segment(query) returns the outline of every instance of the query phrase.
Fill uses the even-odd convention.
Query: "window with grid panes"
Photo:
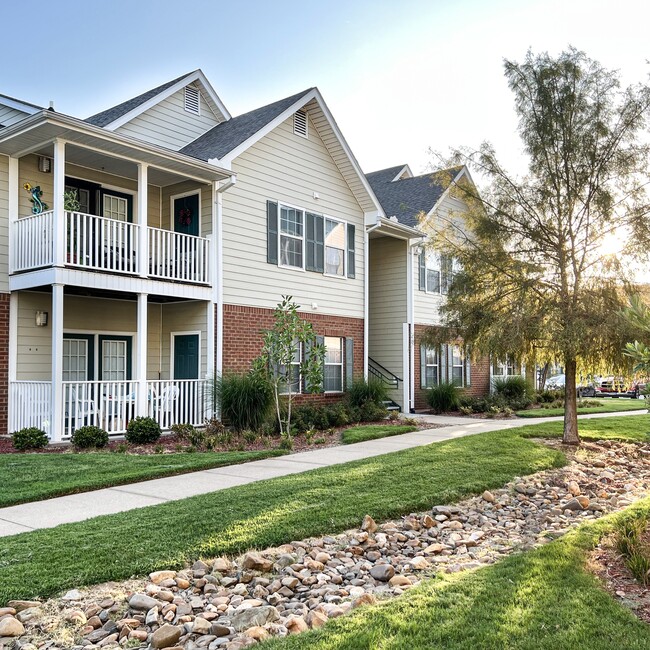
[[[280,243],[280,265],[298,268],[303,268],[304,232],[304,212],[298,209],[280,206],[280,227],[279,231]]]
[[[325,392],[343,392],[343,339],[339,337],[324,337],[325,352],[324,367],[324,381],[323,388]]]

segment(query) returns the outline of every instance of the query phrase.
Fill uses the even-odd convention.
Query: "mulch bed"
[[[650,624],[650,589],[637,581],[626,565],[622,555],[616,550],[615,537],[611,536],[603,539],[589,557],[588,567],[600,580],[605,589],[621,604],[629,609],[642,621]],[[650,528],[645,533],[646,542],[650,541]]]

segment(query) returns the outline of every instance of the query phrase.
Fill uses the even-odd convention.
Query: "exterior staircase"
[[[368,372],[370,377],[380,380],[387,387],[392,390],[397,390],[402,379],[380,364],[370,357],[368,359]],[[401,405],[391,399],[387,399],[382,403],[388,411],[394,411],[401,412]]]

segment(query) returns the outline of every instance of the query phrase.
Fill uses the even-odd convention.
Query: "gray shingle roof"
[[[220,159],[241,144],[282,113],[295,102],[313,89],[309,89],[230,119],[214,127],[181,149],[180,153],[195,157],[205,161],[215,158]]]
[[[157,95],[175,84],[192,73],[190,72],[146,92],[136,97],[132,98],[113,107],[89,117],[85,121],[96,126],[104,127],[143,104]]]
[[[418,214],[423,213],[428,213],[443,194],[450,182],[460,172],[461,166],[391,182],[405,165],[400,165],[366,174],[366,178],[385,212],[388,217],[396,216],[399,222],[410,227],[415,227],[419,225]]]

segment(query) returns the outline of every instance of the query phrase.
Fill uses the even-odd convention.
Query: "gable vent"
[[[298,110],[294,115],[294,134],[307,138],[308,136],[307,115],[304,110]]]
[[[185,90],[184,99],[184,106],[185,110],[191,113],[198,115],[200,114],[200,98],[199,91],[197,88],[190,86],[186,86],[184,90]]]

